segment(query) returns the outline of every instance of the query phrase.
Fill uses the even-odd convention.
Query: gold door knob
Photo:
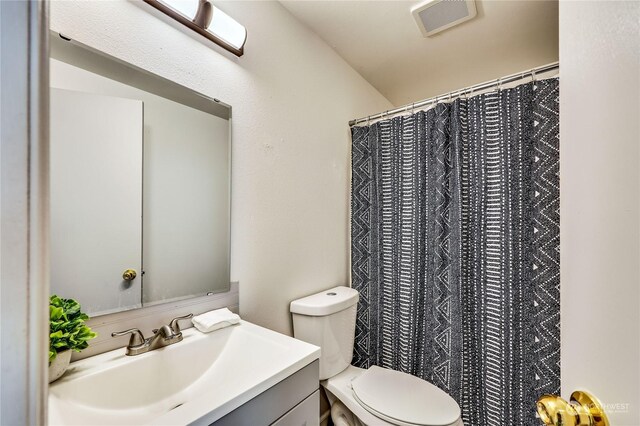
[[[124,271],[122,275],[123,280],[127,281],[131,281],[136,278],[137,274],[135,270],[131,269],[128,269]]]
[[[596,397],[584,391],[574,391],[571,396],[570,403],[558,396],[546,394],[541,397],[537,403],[537,410],[543,423],[548,426],[609,426],[608,418],[600,402]]]

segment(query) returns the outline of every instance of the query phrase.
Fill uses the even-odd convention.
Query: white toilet
[[[320,366],[320,380],[332,404],[338,399],[351,413],[344,413],[341,404],[333,405],[332,415],[335,424],[351,425],[452,426],[462,426],[461,411],[455,400],[431,383],[408,374],[375,366],[365,370],[350,365],[353,351],[357,303],[359,296],[357,290],[340,286],[291,302],[290,309],[293,319],[294,337],[321,347]]]

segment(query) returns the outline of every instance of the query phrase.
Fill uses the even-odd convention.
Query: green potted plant
[[[51,383],[63,375],[69,365],[72,351],[78,352],[88,347],[88,341],[98,336],[85,323],[89,316],[81,312],[80,304],[76,301],[72,299],[64,299],[52,294],[50,298],[50,336],[49,359],[49,382]]]

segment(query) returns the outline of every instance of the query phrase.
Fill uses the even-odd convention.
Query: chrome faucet
[[[130,340],[125,352],[127,356],[133,356],[141,354],[182,341],[183,337],[178,321],[183,320],[192,319],[193,313],[172,319],[169,325],[164,325],[158,329],[151,330],[155,334],[151,337],[145,338],[143,334],[138,328],[134,328],[119,332],[113,332],[112,337],[122,336],[127,334],[131,334]]]

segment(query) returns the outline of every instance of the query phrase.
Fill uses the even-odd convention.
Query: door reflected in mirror
[[[229,290],[230,200],[230,132],[231,108],[227,105],[70,40],[52,34],[50,69],[51,98],[50,107],[51,201],[51,293],[78,300],[88,314],[95,316]]]

